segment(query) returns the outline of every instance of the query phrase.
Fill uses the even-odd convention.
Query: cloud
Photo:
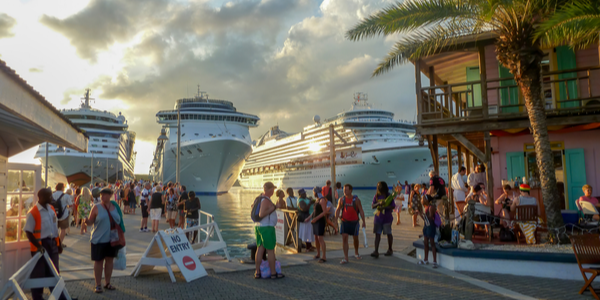
[[[0,13],[0,39],[14,36],[14,33],[12,33],[12,29],[17,23],[17,21],[12,17],[4,13]]]
[[[303,0],[288,1],[270,0],[233,1],[219,5],[203,2],[182,3],[157,0],[143,1],[146,5],[137,0],[92,0],[88,6],[79,12],[60,20],[49,16],[42,17],[42,23],[65,36],[77,50],[78,55],[92,63],[103,53],[116,52],[110,47],[123,46],[120,61],[111,72],[100,74],[88,85],[99,98],[122,101],[128,105],[120,110],[127,117],[131,130],[136,131],[138,140],[154,143],[161,129],[154,117],[159,110],[173,109],[175,100],[195,95],[198,84],[214,98],[232,101],[239,111],[258,115],[261,119],[261,127],[251,130],[252,137],[257,138],[271,126],[278,124],[286,132],[297,132],[310,123],[315,114],[328,118],[350,107],[353,92],[367,92],[375,106],[395,112],[396,118],[413,119],[415,110],[414,73],[411,66],[401,66],[396,70],[378,78],[371,78],[372,71],[394,42],[381,37],[354,43],[344,39],[345,32],[360,20],[381,8],[389,5],[392,1],[345,0],[326,0],[322,2]],[[76,90],[65,93],[64,101],[69,102],[72,96],[82,94]]]

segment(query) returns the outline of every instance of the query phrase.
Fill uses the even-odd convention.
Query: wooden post
[[[470,162],[471,162],[470,154],[467,149],[465,153],[465,161],[467,172],[467,174],[470,174],[471,172],[471,166]]]
[[[421,81],[421,74],[420,69],[421,61],[419,58],[415,63],[414,61],[415,69],[415,83],[416,93],[417,107],[416,105],[417,111],[417,120],[418,124],[422,124],[422,95],[421,90],[422,86]]]
[[[488,200],[492,215],[494,215],[494,201],[493,186],[494,188],[493,173],[492,166],[491,139],[489,131],[484,133],[485,148],[486,164],[486,177],[487,183],[486,187],[489,199]],[[490,242],[492,240],[493,230],[489,237]]]
[[[447,197],[448,199],[446,207],[446,216],[450,217],[450,215],[453,211],[454,204],[453,193],[451,185],[453,173],[452,172],[452,146],[450,142],[448,140],[447,145],[447,163],[448,179],[447,183],[448,187],[448,193]],[[448,220],[450,219],[449,217]]]
[[[461,166],[462,168],[462,160],[463,162],[462,155],[462,151],[461,147],[459,143],[457,143],[457,165],[459,170]]]
[[[439,176],[439,154],[438,143],[438,139],[437,135],[432,135],[432,145],[435,158],[434,163],[434,169],[435,173]]]
[[[479,46],[478,49],[479,68],[481,85],[480,83],[481,90],[482,104],[482,110],[483,118],[486,119],[488,118],[488,112],[489,112],[488,108],[487,85],[486,67],[485,54],[485,50],[484,46]]]
[[[331,180],[331,184],[332,190],[331,188],[329,192],[331,193],[333,188],[335,188],[336,182],[335,160],[336,156],[335,147],[335,145],[334,125],[330,124],[329,128],[330,144],[330,162]]]

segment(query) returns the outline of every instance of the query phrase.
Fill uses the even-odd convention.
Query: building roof
[[[32,96],[45,106],[47,107],[67,123],[79,132],[83,134],[87,137],[86,133],[78,127],[67,118],[57,109],[49,102],[45,98],[14,71],[14,70],[7,66],[6,62],[0,59],[0,71],[7,75],[7,77],[11,78],[14,82],[20,86]]]

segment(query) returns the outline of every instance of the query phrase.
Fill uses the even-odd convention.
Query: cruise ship
[[[238,112],[231,102],[222,100],[210,99],[206,93],[199,91],[195,97],[177,100],[173,110],[160,111],[156,114],[157,122],[164,126],[160,136],[167,136],[163,139],[159,137],[150,171],[151,175],[155,181],[176,182],[177,124],[179,112],[181,129],[180,144],[180,182],[190,191],[205,194],[219,194],[228,192],[235,182],[245,163],[252,151],[252,141],[248,128],[258,126],[259,118],[254,115]]]
[[[136,153],[133,150],[136,137],[135,132],[129,131],[126,119],[120,112],[116,115],[108,111],[95,109],[91,107],[90,89],[86,89],[80,108],[76,109],[62,109],[61,113],[85,132],[89,139],[88,152],[80,152],[52,144],[48,144],[48,150],[45,143],[40,145],[34,157],[41,160],[43,168],[46,164],[46,150],[48,154],[48,164],[49,182],[66,180],[67,182],[82,186],[88,183],[92,182],[108,182],[113,183],[117,180],[125,180],[133,178]]]
[[[314,124],[303,128],[300,133],[289,134],[275,126],[258,139],[239,177],[239,183],[245,189],[260,189],[265,181],[271,181],[280,188],[311,188],[315,186],[323,186],[330,177],[329,126],[333,125],[337,134],[335,140],[336,154],[336,180],[344,184],[348,183],[357,189],[375,189],[378,181],[385,181],[390,186],[398,181],[415,182],[432,161],[429,149],[425,146],[420,146],[414,135],[415,131],[413,122],[393,120],[394,114],[389,111],[372,108],[368,101],[367,95],[363,93],[356,93],[350,111],[342,112],[331,118],[321,121],[318,115],[314,117]]]

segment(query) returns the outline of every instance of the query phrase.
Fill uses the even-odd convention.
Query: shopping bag
[[[364,239],[364,247],[367,248],[368,248],[368,243],[367,238],[366,231],[365,227],[362,227],[362,231]]]
[[[118,254],[115,260],[114,261],[114,269],[119,270],[125,270],[126,268],[126,248],[124,247],[118,251]]]

